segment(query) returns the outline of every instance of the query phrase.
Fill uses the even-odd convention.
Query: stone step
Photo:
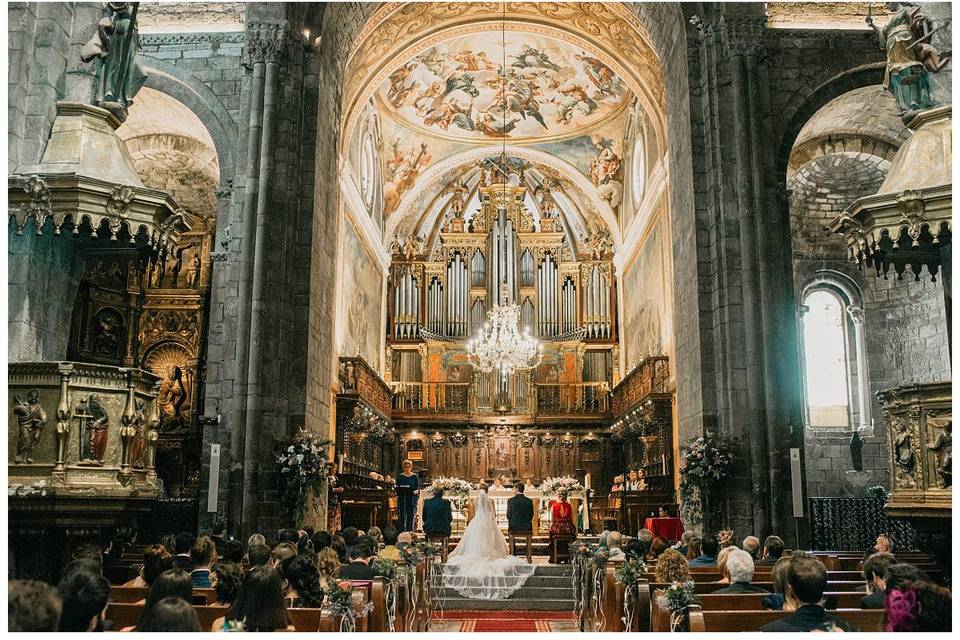
[[[572,602],[573,598],[573,588],[569,585],[562,587],[551,587],[533,586],[526,584],[504,600],[538,601],[542,599],[551,600],[568,600]],[[455,599],[466,599],[454,589],[446,587],[437,593],[437,597],[441,597],[446,600]]]
[[[573,572],[572,566],[568,564],[555,565],[549,564],[535,564],[535,570],[532,577],[562,577],[567,580],[572,580]],[[441,572],[443,570],[444,565],[440,565]]]
[[[543,599],[533,599],[481,600],[461,598],[451,598],[443,600],[441,608],[439,601],[434,604],[434,612],[462,610],[500,610],[523,611],[572,611],[574,604],[572,599],[553,600]]]

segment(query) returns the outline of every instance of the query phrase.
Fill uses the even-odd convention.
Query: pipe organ
[[[421,370],[417,376],[392,380],[403,387],[401,404],[426,411],[466,409],[468,413],[510,412],[522,414],[591,404],[604,385],[615,380],[616,304],[611,255],[576,257],[577,248],[555,219],[538,220],[525,204],[526,187],[503,184],[480,185],[480,208],[441,230],[427,248],[417,245],[415,251],[394,250],[389,281],[388,359],[399,352],[421,351]],[[481,376],[473,371],[465,352],[465,341],[481,332],[490,308],[501,303],[501,296],[520,307],[520,326],[543,340],[546,359],[535,371],[521,371],[505,378],[493,373]],[[584,353],[588,350],[607,353],[608,371],[584,373]]]

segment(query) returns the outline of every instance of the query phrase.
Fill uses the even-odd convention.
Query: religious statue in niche
[[[603,259],[612,249],[613,243],[610,231],[600,224],[596,222],[592,227],[591,234],[588,241],[592,259],[597,260]]]
[[[130,451],[129,458],[131,466],[138,468],[142,468],[145,466],[143,456],[145,449],[146,440],[145,435],[145,425],[146,419],[145,415],[144,402],[139,399],[135,399],[135,432],[132,440],[130,444]]]
[[[201,259],[199,253],[196,253],[189,261],[185,276],[185,287],[195,289],[199,288],[201,272]]]
[[[46,414],[40,404],[39,397],[39,390],[33,389],[28,392],[26,402],[20,396],[15,394],[13,412],[18,422],[18,439],[14,461],[18,463],[33,463],[34,461],[31,456],[33,450],[42,437],[47,418]]]
[[[144,84],[147,77],[140,64],[139,55],[139,38],[136,22],[139,3],[119,2],[107,2],[105,9],[107,14],[98,21],[96,34],[82,47],[80,57],[85,64],[96,59],[101,61],[97,74],[98,78],[96,103],[122,122],[127,118],[127,109],[133,98]]]
[[[81,400],[76,417],[80,419],[80,463],[99,466],[103,464],[108,438],[109,418],[97,395],[92,395],[86,400]]]
[[[597,193],[600,198],[609,201],[611,208],[619,207],[622,197],[622,159],[614,150],[614,141],[594,133],[591,138],[597,153],[590,161],[589,177],[597,189]]]
[[[911,488],[915,486],[914,474],[915,466],[915,461],[909,423],[905,420],[901,418],[895,418],[894,422],[897,432],[894,441],[895,461],[898,468],[900,477],[898,483],[901,488]]]
[[[120,357],[121,335],[123,322],[119,313],[112,309],[103,309],[96,314],[94,320],[92,345],[94,354],[103,356],[114,357]]]
[[[188,389],[184,381],[184,370],[178,365],[168,365],[157,396],[157,402],[161,413],[160,430],[165,432],[180,429],[186,427],[189,421]]]
[[[553,180],[549,179],[535,189],[534,194],[538,201],[543,217],[551,220],[555,220],[559,218],[559,213],[557,205],[551,190],[558,186]]]
[[[917,111],[934,107],[929,94],[929,74],[939,72],[950,60],[949,56],[941,57],[940,53],[931,43],[932,35],[947,26],[949,19],[935,27],[934,22],[913,3],[886,3],[886,8],[894,14],[886,25],[880,28],[875,25],[870,14],[864,19],[877,34],[881,44],[887,51],[887,60],[884,84],[894,96],[905,120],[910,119]]]
[[[467,188],[462,179],[458,178],[448,186],[446,192],[452,194],[450,201],[450,210],[455,220],[462,220],[465,207],[466,207],[466,200]]]
[[[927,446],[927,448],[935,453],[937,460],[936,470],[941,488],[950,488],[952,483],[952,421],[949,421],[945,426],[934,443]]]

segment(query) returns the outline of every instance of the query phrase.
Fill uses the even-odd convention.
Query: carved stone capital
[[[249,58],[249,65],[280,62],[285,52],[289,25],[285,20],[281,22],[273,22],[253,23],[247,26],[247,50]]]
[[[854,325],[861,327],[863,326],[865,318],[864,313],[864,309],[858,305],[848,305],[846,309],[847,313]]]

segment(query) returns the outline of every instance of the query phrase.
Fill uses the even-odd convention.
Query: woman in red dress
[[[552,550],[555,542],[556,554],[550,559],[555,565],[558,561],[557,556],[563,555],[569,558],[569,543],[576,538],[577,532],[573,519],[573,508],[567,500],[567,495],[566,491],[559,491],[558,496],[558,501],[552,503],[551,510],[552,522],[549,536]]]

